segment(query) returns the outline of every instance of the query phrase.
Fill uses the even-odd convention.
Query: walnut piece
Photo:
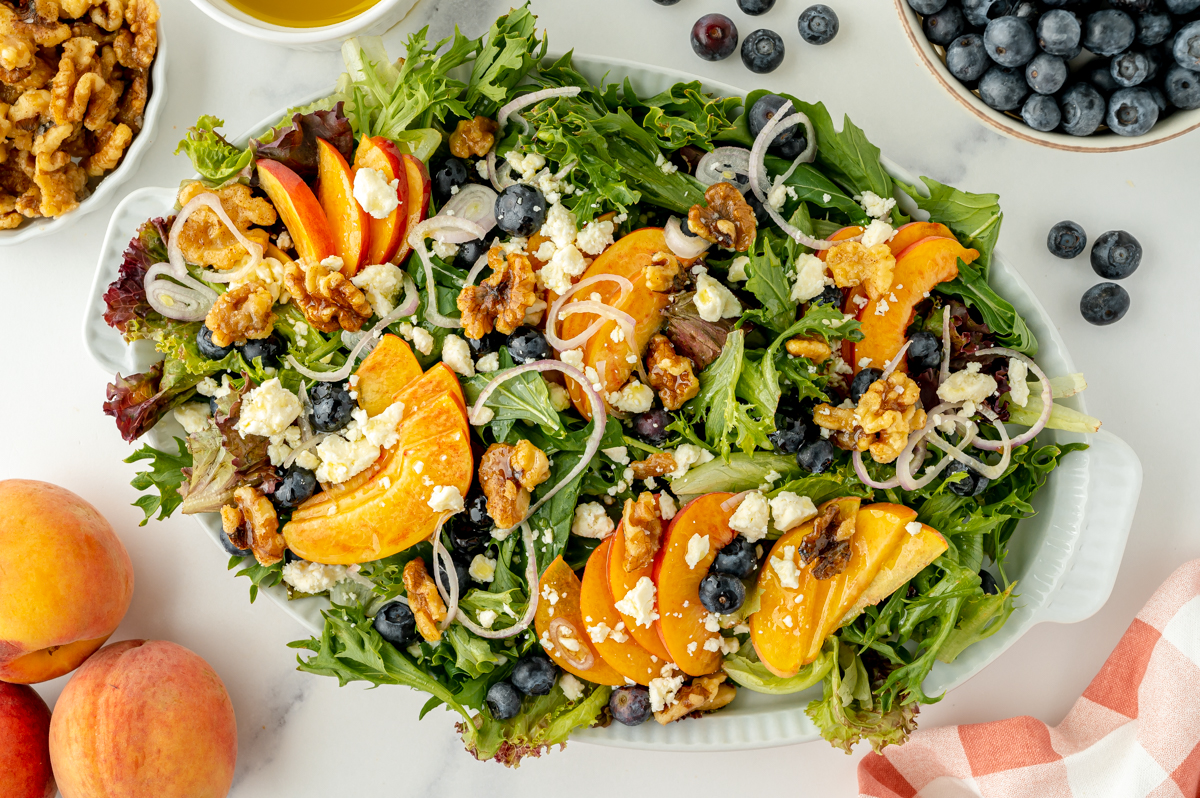
[[[654,495],[648,492],[644,492],[639,495],[637,500],[627,499],[623,507],[622,522],[625,548],[623,564],[626,572],[630,573],[651,564],[659,549],[663,525],[659,510],[658,502]]]
[[[239,512],[246,526],[251,550],[259,563],[265,566],[272,565],[282,560],[286,546],[285,540],[278,530],[278,519],[273,504],[256,487],[244,486],[234,490],[234,498]]]
[[[128,27],[117,35],[114,44],[118,62],[123,66],[136,69],[148,69],[153,62],[157,46],[157,31],[156,24],[159,18],[159,10],[155,0],[129,0],[125,8],[125,20]]]
[[[804,338],[797,337],[788,340],[785,344],[785,348],[788,354],[794,357],[802,357],[810,359],[815,363],[822,363],[831,356],[832,350],[824,341],[818,338]]]
[[[669,291],[675,287],[675,279],[681,274],[681,268],[677,257],[673,253],[660,251],[653,255],[649,266],[644,269],[646,287],[651,291],[664,292]]]
[[[709,675],[697,677],[688,685],[680,689],[674,701],[668,706],[654,713],[656,721],[663,725],[679,720],[695,712],[714,711],[728,705],[736,696],[736,687],[725,683],[726,674],[722,672]]]
[[[249,539],[242,514],[236,505],[225,505],[220,510],[223,532],[231,543],[238,549],[243,550],[249,548]]]
[[[885,244],[878,244],[869,248],[858,242],[848,241],[834,246],[827,251],[826,263],[835,280],[836,285],[841,288],[863,285],[872,300],[877,300],[888,292],[892,282],[896,261],[889,247]]]
[[[522,486],[513,468],[512,459],[517,447],[508,444],[496,443],[489,446],[480,460],[479,481],[487,502],[487,511],[499,529],[509,529],[514,527],[524,519],[530,505],[530,491]]]
[[[920,388],[906,375],[898,371],[892,373],[887,380],[876,380],[860,398],[857,408],[836,408],[826,404],[816,405],[813,417],[816,425],[839,432],[838,442],[860,451],[869,451],[877,463],[892,463],[904,449],[910,433],[926,423],[926,412],[916,406],[920,396]]]
[[[634,478],[640,480],[664,476],[674,471],[678,467],[671,452],[660,452],[651,454],[645,459],[632,462],[630,466],[634,473]]]
[[[813,530],[802,540],[798,552],[805,564],[816,561],[812,568],[813,577],[822,580],[829,579],[844,571],[851,555],[850,542],[856,527],[856,503],[832,500],[821,507],[818,516],[813,522]]]
[[[520,440],[516,446],[510,458],[510,464],[515,475],[523,488],[531,492],[550,477],[549,462],[544,452],[526,440]]]
[[[506,257],[500,247],[493,247],[488,254],[488,262],[494,273],[477,286],[464,286],[457,300],[457,306],[461,312],[465,335],[476,341],[494,329],[506,335],[511,334],[523,321],[527,311],[537,300],[535,276],[530,261],[524,254],[513,252]]]
[[[745,253],[756,234],[757,222],[753,211],[739,190],[729,182],[720,182],[712,185],[705,192],[707,207],[695,205],[689,210],[688,225],[693,233],[724,248]]]
[[[657,390],[659,396],[667,410],[677,410],[698,394],[700,386],[694,371],[694,365],[689,358],[678,355],[669,339],[664,335],[655,333],[650,342],[647,362],[649,385]]]
[[[187,262],[202,266],[210,266],[220,270],[227,270],[242,266],[249,254],[233,234],[209,208],[201,208],[190,216],[180,229],[179,244]],[[204,192],[215,194],[234,225],[247,237],[265,244],[267,237],[266,230],[251,230],[251,225],[269,226],[275,224],[278,217],[274,207],[265,199],[253,196],[249,186],[234,183],[214,192],[198,181],[188,181],[181,186],[177,200],[182,207]]]
[[[87,184],[86,170],[69,161],[60,168],[49,172],[40,170],[34,175],[34,180],[40,192],[40,199],[37,209],[38,214],[45,217],[57,217],[77,207],[79,203],[79,199]]]
[[[449,140],[449,147],[453,155],[458,158],[481,157],[486,156],[495,143],[495,134],[499,128],[498,124],[492,119],[482,116],[476,116],[471,120],[463,120],[459,121]]]
[[[273,311],[274,300],[267,286],[259,280],[251,280],[222,294],[213,305],[206,317],[205,324],[212,332],[212,342],[219,347],[227,347],[234,343],[242,343],[249,339],[260,339],[268,337],[273,330],[276,317]]]
[[[144,120],[144,112],[149,94],[149,70],[137,70],[132,72],[118,106],[116,121],[126,125],[136,134],[141,131]]]
[[[288,261],[285,265],[284,285],[311,325],[322,332],[330,333],[340,329],[356,333],[374,312],[362,291],[336,269],[329,269],[335,263],[328,261],[317,264],[308,264],[303,261]]]
[[[447,610],[434,582],[427,570],[424,560],[418,557],[408,562],[402,573],[402,578],[409,604],[415,618],[417,628],[422,637],[429,642],[440,641],[442,634],[439,623],[445,619]]]
[[[96,133],[97,146],[95,151],[84,160],[83,164],[89,176],[98,177],[116,168],[125,150],[133,139],[133,131],[125,124],[114,125],[110,123],[104,128]]]

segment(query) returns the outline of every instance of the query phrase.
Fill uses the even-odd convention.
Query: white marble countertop
[[[1189,341],[1200,339],[1200,251],[1194,242],[1200,215],[1195,188],[1200,178],[1200,133],[1124,155],[1063,154],[1002,137],[977,123],[931,80],[906,41],[890,0],[826,0],[841,15],[841,34],[823,49],[802,44],[794,25],[807,0],[781,0],[766,17],[746,17],[731,0],[686,0],[667,8],[646,0],[533,0],[555,50],[601,54],[681,69],[748,89],[763,86],[825,101],[836,117],[846,111],[890,157],[916,171],[971,190],[999,192],[1007,213],[1000,245],[1055,318],[1080,369],[1087,373],[1089,409],[1138,450],[1145,468],[1145,488],[1116,588],[1104,610],[1082,624],[1038,626],[970,682],[920,714],[921,726],[983,721],[1025,713],[1056,725],[1094,675],[1142,603],[1178,564],[1200,555],[1200,540],[1187,498],[1200,482],[1200,427],[1184,419],[1200,390]],[[269,601],[246,602],[248,583],[225,574],[225,555],[185,516],[139,528],[127,446],[100,409],[108,376],[91,363],[79,339],[80,321],[112,201],[58,236],[0,250],[5,297],[0,333],[6,347],[0,416],[6,424],[0,454],[0,476],[50,480],[83,495],[110,519],[132,554],[137,578],[133,607],[113,639],[164,638],[183,644],[210,661],[229,687],[239,722],[241,748],[233,796],[462,795],[515,796],[537,786],[581,796],[608,794],[614,782],[637,785],[647,794],[673,795],[691,789],[719,794],[750,786],[803,795],[852,796],[857,761],[819,742],[785,749],[699,755],[642,753],[577,744],[513,772],[463,755],[449,716],[439,711],[416,722],[424,698],[404,689],[366,690],[299,673],[287,642],[302,636],[300,628]],[[172,185],[191,172],[185,158],[172,156],[174,143],[201,112],[220,115],[234,134],[276,109],[331,83],[341,67],[337,54],[303,53],[265,46],[224,30],[183,0],[160,0],[171,37],[170,94],[157,142],[120,196],[139,186]],[[1108,229],[1127,229],[1145,245],[1143,265],[1126,284],[1134,303],[1125,320],[1107,329],[1088,326],[1078,314],[1079,296],[1097,280],[1084,257],[1068,262],[1050,257],[1044,244],[1048,227],[1066,217],[1080,222],[1092,238]],[[719,64],[704,63],[690,52],[687,34],[697,16],[717,9],[733,16],[743,35],[761,25],[781,32],[789,50],[783,67],[771,76],[753,76],[735,56]],[[426,24],[443,37],[455,23],[477,36],[511,4],[505,0],[423,0],[387,39],[396,53],[402,36]],[[38,685],[51,703],[66,681]]]

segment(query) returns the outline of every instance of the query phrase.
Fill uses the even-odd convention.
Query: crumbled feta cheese
[[[587,626],[586,630],[592,643],[601,643],[605,641],[612,631],[608,625],[602,621],[592,626]]]
[[[690,655],[694,655],[697,648],[698,648],[698,644],[696,641],[692,641],[686,646],[687,650]]]
[[[782,491],[769,501],[775,526],[780,532],[785,532],[816,516],[817,509],[809,496],[800,496],[790,491]]]
[[[491,629],[493,625],[498,617],[498,613],[489,609],[479,611],[478,616],[478,622],[480,626],[486,629]]]
[[[664,490],[658,494],[660,515],[664,521],[669,521],[674,518],[678,510],[677,504],[671,495]],[[647,480],[647,486],[650,487],[649,480]]]
[[[688,541],[685,557],[685,561],[690,569],[695,569],[696,565],[710,553],[710,540],[708,536],[695,533]]]
[[[806,302],[821,294],[826,286],[835,285],[834,281],[828,274],[825,262],[810,253],[802,253],[797,256],[795,270],[796,276],[791,293],[791,299],[797,302]]]
[[[711,652],[717,652],[721,647],[721,642],[722,638],[719,636],[711,637],[705,640],[704,647],[705,650]]]
[[[611,534],[615,528],[612,520],[607,514],[603,506],[597,502],[587,502],[576,506],[571,529],[572,534],[585,538],[598,539],[604,538]]]
[[[375,417],[368,419],[365,410],[354,409],[350,423],[337,434],[329,435],[316,446],[316,456],[321,460],[316,472],[317,479],[323,483],[339,484],[362,472],[378,458],[380,449],[394,446],[399,437],[397,427],[403,414],[404,404],[397,401]]]
[[[282,465],[293,449],[299,445],[302,437],[302,431],[297,425],[289,426],[283,433],[269,437],[268,456],[271,463],[276,466]]]
[[[997,390],[997,382],[992,376],[980,373],[981,363],[971,362],[965,369],[952,373],[938,389],[937,396],[946,402],[964,402],[962,413],[965,417],[973,415],[976,407]]]
[[[583,683],[573,675],[565,672],[559,679],[559,686],[566,698],[572,702],[576,702],[583,696],[585,688]]]
[[[560,249],[574,244],[577,233],[576,219],[575,214],[562,205],[555,202],[549,209],[545,217],[545,221],[540,230],[541,235],[551,240],[556,248]]]
[[[1009,359],[1008,378],[1010,389],[1010,400],[1021,407],[1026,407],[1030,394],[1030,390],[1027,379],[1028,367],[1024,362],[1015,358]]]
[[[581,275],[587,268],[588,262],[574,244],[568,243],[558,248],[550,259],[538,274],[544,285],[555,293],[562,294],[569,290],[572,284],[572,278]]]
[[[705,629],[710,632],[719,632],[720,628],[720,617],[713,613],[708,613],[704,620]]]
[[[320,458],[310,449],[302,452],[296,456],[294,463],[304,468],[314,472],[320,465]]]
[[[432,253],[444,262],[449,263],[453,261],[459,249],[458,245],[452,243],[439,241],[435,239],[431,247]]]
[[[265,286],[271,295],[272,300],[286,305],[291,295],[284,289],[285,269],[283,265],[277,258],[265,257],[249,271],[240,272],[240,276],[228,283],[228,290],[233,290],[253,281]]]
[[[364,293],[375,315],[381,318],[392,312],[396,305],[396,301],[402,287],[403,273],[400,268],[390,263],[369,265],[351,278],[351,283]]]
[[[556,411],[563,412],[571,405],[569,392],[563,385],[556,383],[548,383],[550,399],[552,405]]]
[[[917,521],[913,521],[905,524],[905,529],[910,536],[915,536],[921,533],[923,526],[921,522]]]
[[[629,413],[645,413],[653,406],[654,392],[650,387],[643,384],[633,377],[619,392],[609,393],[606,398],[611,406],[619,410]]]
[[[476,170],[479,177],[484,180],[489,180],[489,171],[486,159],[480,159],[475,165]]]
[[[676,468],[668,476],[672,481],[681,479],[693,465],[699,465],[711,461],[714,455],[698,446],[691,444],[682,444],[672,453]]]
[[[885,243],[890,240],[896,234],[891,225],[884,221],[877,219],[871,222],[863,232],[861,242],[863,246],[868,248]]]
[[[584,369],[583,352],[581,347],[576,349],[567,350],[560,353],[559,357],[560,361],[581,371]]]
[[[469,346],[465,340],[457,335],[450,334],[443,340],[442,360],[451,370],[465,377],[473,377],[475,373],[475,367],[472,360]]]
[[[398,207],[399,202],[398,198],[399,178],[388,181],[380,170],[365,167],[357,169],[353,181],[353,196],[363,210],[376,219],[384,219]]]
[[[583,252],[589,255],[596,256],[612,245],[615,226],[613,222],[608,220],[602,221],[593,220],[587,223],[576,237],[575,245]]]
[[[874,315],[883,316],[890,310],[890,305],[887,300],[880,298],[877,302],[877,306]]]
[[[627,465],[631,462],[628,452],[628,447],[624,446],[618,446],[601,449],[602,453],[607,456],[615,462],[623,465]]]
[[[661,711],[674,702],[676,696],[683,685],[684,677],[680,675],[673,676],[666,675],[650,680],[648,687],[652,710],[656,712]]]
[[[478,410],[472,418],[472,425],[477,426],[485,425],[491,422],[495,416],[494,410],[485,406],[478,409]]]
[[[299,560],[284,564],[282,571],[283,580],[297,591],[308,594],[317,594],[327,591],[339,582],[350,580],[369,585],[369,580],[359,575],[359,565],[327,565]]]
[[[893,198],[884,198],[868,190],[863,192],[860,203],[867,215],[875,219],[884,220],[888,220],[892,210],[896,205],[896,200]]]
[[[656,587],[651,577],[643,576],[626,594],[623,598],[615,603],[616,609],[623,614],[632,618],[636,624],[647,628],[660,617],[656,609]]]
[[[749,256],[738,256],[732,261],[726,278],[731,282],[740,282],[748,279],[745,269],[750,262]]]
[[[210,408],[207,402],[195,402],[182,405],[174,409],[173,413],[175,418],[184,429],[185,433],[190,436],[205,429],[209,425],[210,413]]]
[[[448,486],[435,486],[428,501],[428,506],[436,512],[448,512],[455,514],[463,511],[464,507],[463,498],[457,486],[450,485]]]
[[[795,546],[788,545],[782,548],[779,556],[771,558],[770,564],[777,576],[782,587],[792,589],[798,589],[800,572],[796,565],[794,558],[795,554]]]
[[[729,520],[730,529],[742,533],[748,542],[756,542],[766,537],[768,530],[769,509],[767,501],[761,492],[753,491],[746,494],[742,501]]]
[[[488,557],[482,553],[475,555],[470,564],[468,571],[471,578],[480,583],[487,583],[493,581],[497,563],[496,559]]]
[[[787,197],[786,185],[781,181],[777,181],[768,192],[767,199],[767,204],[772,208],[777,211],[781,210]]]
[[[301,402],[297,396],[283,387],[278,378],[272,378],[247,393],[243,398],[238,422],[235,427],[243,437],[247,435],[258,435],[267,437],[283,433],[299,416],[302,411]]]
[[[831,199],[832,199],[831,195],[827,193],[823,193],[822,198],[822,203],[826,204],[830,203]]]
[[[220,385],[211,377],[205,377],[196,387],[197,393],[203,396],[215,398],[222,398],[230,393],[232,389],[228,373],[222,376],[222,381]]]
[[[740,303],[730,290],[721,283],[704,272],[698,276],[693,300],[699,314],[703,320],[712,323],[718,322],[723,318],[731,318],[739,316],[742,311]]]

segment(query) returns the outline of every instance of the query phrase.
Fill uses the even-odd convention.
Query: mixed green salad
[[[177,213],[142,225],[106,295],[106,320],[129,341],[149,340],[163,359],[144,373],[115,378],[104,407],[131,443],[162,422],[172,447],[143,445],[131,456],[146,518],[221,512],[229,565],[257,591],[282,586],[291,598],[327,596],[322,635],[293,643],[304,672],[381,685],[407,685],[430,695],[420,715],[445,705],[473,756],[515,765],[590,726],[679,720],[719,709],[741,689],[779,696],[821,686],[806,711],[824,737],[836,746],[901,744],[914,727],[930,669],[999,631],[1020,599],[1005,566],[1010,543],[1051,473],[1078,444],[1038,443],[1040,429],[1095,431],[1099,422],[1054,402],[1085,387],[1079,374],[1048,378],[1035,364],[1038,343],[1023,318],[987,279],[1003,216],[996,195],[971,194],[923,177],[923,186],[900,185],[880,163],[880,151],[847,117],[839,131],[823,104],[785,95],[711,96],[695,81],[642,97],[628,79],[590,83],[565,56],[551,61],[528,8],[514,9],[479,39],[410,37],[403,59],[392,62],[378,39],[349,40],[336,94],[288,114],[272,132],[239,147],[205,115],[180,143],[199,175],[183,183]],[[401,365],[379,377],[385,349],[418,380],[440,380],[438,450],[466,457],[466,472],[430,463],[425,479],[399,486],[400,462],[422,446],[417,395],[390,391]],[[766,615],[835,590],[833,624],[813,621],[812,656],[783,661],[793,619]],[[680,537],[691,501],[717,506],[715,532]],[[896,520],[885,553],[862,541],[869,508]],[[894,556],[911,538],[936,548],[909,574]],[[614,625],[586,614],[596,568]],[[338,206],[330,174],[341,157],[355,202]],[[869,603],[869,582],[889,569],[898,581]],[[349,553],[362,530],[374,533],[377,556]],[[687,611],[669,612],[678,592],[701,628],[680,628]],[[332,232],[317,234],[304,222],[316,206]],[[396,523],[361,514],[375,500]],[[400,225],[397,250],[375,250]],[[389,531],[421,537],[385,546]],[[911,196],[919,221],[896,203]]]

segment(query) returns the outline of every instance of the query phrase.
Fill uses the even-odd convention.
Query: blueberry
[[[1088,83],[1078,83],[1071,87],[1062,95],[1061,104],[1063,118],[1062,127],[1069,135],[1086,136],[1095,132],[1103,120],[1105,109],[1105,101],[1096,88]]]
[[[745,585],[737,578],[729,573],[708,573],[701,582],[698,590],[700,602],[709,612],[720,615],[735,612],[741,607],[745,599]]]
[[[351,419],[352,412],[357,406],[355,400],[350,397],[348,384],[344,382],[318,382],[309,392],[309,398],[312,405],[312,426],[316,431],[328,433],[335,432],[346,426]]]
[[[218,536],[224,550],[231,556],[244,556],[250,554],[250,549],[248,545],[246,549],[239,549],[232,541],[226,533],[222,532]]]
[[[511,235],[526,237],[531,235],[542,227],[548,210],[545,198],[538,189],[523,183],[516,183],[503,189],[496,199],[495,212],[497,226],[503,231]]]
[[[809,301],[810,306],[827,304],[835,306],[837,308],[841,308],[844,301],[843,291],[835,286],[826,286],[821,293]]]
[[[1146,46],[1152,46],[1160,44],[1168,39],[1173,29],[1173,20],[1169,14],[1156,11],[1140,13],[1136,19],[1136,41],[1140,44]]]
[[[739,535],[719,550],[711,567],[711,571],[721,574],[727,574],[738,579],[748,579],[757,571],[758,563],[755,551],[755,544],[748,542],[743,536]]]
[[[1138,240],[1124,230],[1107,231],[1096,239],[1091,251],[1091,263],[1094,270],[1101,277],[1111,280],[1122,279],[1131,275],[1139,267],[1142,254],[1142,249]]]
[[[867,391],[871,385],[882,377],[882,370],[875,368],[869,367],[861,370],[855,375],[851,382],[849,390],[849,395],[850,401],[857,405],[861,398]]]
[[[462,514],[453,517],[447,527],[448,536],[455,552],[461,555],[473,555],[482,552],[491,540],[491,522],[484,525],[474,525]],[[478,494],[480,498],[486,500],[482,494]]]
[[[780,414],[776,414],[776,431],[769,434],[768,438],[777,452],[788,454],[795,454],[807,441],[813,437],[814,431],[810,422],[803,418],[791,419],[781,418]]]
[[[964,497],[971,497],[980,495],[986,488],[991,480],[979,474],[964,464],[955,460],[950,463],[945,470],[946,478],[959,473],[963,473],[967,476],[946,485],[947,489],[953,494]]]
[[[268,337],[259,339],[248,339],[240,348],[244,359],[249,363],[254,364],[257,359],[261,358],[261,365],[265,367],[278,367],[284,354],[287,350],[287,344],[279,335],[272,333]]]
[[[474,527],[490,530],[494,525],[494,521],[488,513],[486,503],[486,496],[480,492],[469,492],[465,502],[463,517]]]
[[[745,195],[745,199],[755,216],[757,229],[763,230],[775,224],[770,217],[761,201],[760,202],[751,190]],[[688,226],[686,220],[681,226],[681,230],[687,230]]]
[[[917,13],[923,16],[934,14],[942,10],[946,6],[947,0],[908,0],[908,5]]]
[[[754,73],[763,74],[771,72],[782,64],[785,52],[783,40],[776,32],[766,29],[752,31],[744,40],[741,47],[741,57],[745,66]]]
[[[1040,10],[1036,0],[1020,0],[1010,13],[1017,18],[1024,20],[1032,25],[1035,24],[1040,14]]]
[[[375,616],[373,626],[383,639],[399,649],[406,647],[416,639],[416,629],[415,616],[408,605],[399,601],[393,601],[383,606]]]
[[[748,118],[748,124],[751,135],[757,138],[763,129],[775,116],[786,101],[782,96],[771,94],[765,94],[758,99],[751,108]],[[803,126],[797,126],[777,134],[768,146],[770,150],[785,157],[788,147],[794,147],[794,142],[803,142],[798,151],[794,154],[798,155],[807,145]],[[681,224],[681,228],[687,229],[687,224]]]
[[[480,257],[486,256],[491,244],[481,239],[474,239],[460,245],[456,255],[454,265],[458,268],[469,270],[473,267]]]
[[[1034,93],[1028,98],[1022,107],[1021,114],[1023,121],[1033,129],[1045,132],[1051,131],[1058,127],[1061,121],[1061,111],[1055,98],[1051,95]]]
[[[1163,0],[1166,6],[1168,11],[1174,14],[1188,14],[1200,8],[1200,0]]]
[[[1177,64],[1182,67],[1194,71],[1200,70],[1200,20],[1192,22],[1181,28],[1175,36],[1172,48],[1172,53]]]
[[[1153,97],[1147,89],[1139,87],[1121,89],[1113,94],[1109,100],[1106,122],[1110,130],[1119,135],[1126,136],[1140,136],[1148,132],[1158,120],[1159,108]]]
[[[690,40],[693,51],[704,60],[711,61],[723,60],[733,53],[737,46],[738,40],[737,28],[729,17],[718,13],[713,13],[701,17],[692,27]]]
[[[1115,83],[1122,87],[1131,87],[1139,85],[1151,77],[1151,62],[1146,54],[1131,50],[1111,58],[1110,67],[1110,72]]]
[[[1026,81],[1030,88],[1040,95],[1047,95],[1054,94],[1060,90],[1064,84],[1068,75],[1067,63],[1061,58],[1050,54],[1042,53],[1034,57],[1025,67]],[[1054,107],[1057,115],[1057,103]]]
[[[1046,53],[1062,56],[1069,56],[1080,46],[1082,30],[1079,18],[1072,12],[1062,9],[1057,9],[1046,12],[1037,22],[1037,36],[1039,45]]]
[[[1125,12],[1113,9],[1105,9],[1088,14],[1083,27],[1082,45],[1087,49],[1098,56],[1112,56],[1125,50],[1133,43],[1136,33],[1136,27],[1132,18]]]
[[[764,14],[771,10],[775,4],[775,0],[737,0],[737,4],[740,10],[749,15],[755,16]]]
[[[799,126],[789,131],[790,137],[782,143],[773,145],[769,148],[772,153],[789,160],[793,160],[799,156],[807,146],[807,140],[802,126]]]
[[[317,489],[317,482],[314,471],[293,463],[285,472],[282,480],[273,495],[274,502],[282,507],[291,508],[297,507],[314,495]]]
[[[1200,107],[1200,73],[1185,69],[1176,65],[1172,65],[1166,74],[1163,84],[1167,99],[1175,106],[1183,110],[1193,110]]]
[[[665,6],[672,6],[678,3],[680,0],[654,0],[654,2],[660,5]]]
[[[1120,88],[1112,76],[1111,61],[1104,59],[1097,59],[1089,64],[1085,71],[1086,80],[1104,97],[1109,96]]]
[[[627,726],[637,726],[648,720],[652,715],[652,708],[648,688],[636,685],[628,685],[614,689],[610,695],[609,708],[615,721]]]
[[[931,369],[939,369],[943,354],[943,343],[939,337],[928,331],[920,331],[909,337],[909,346],[906,356],[910,373],[915,374]]]
[[[939,12],[926,16],[922,22],[922,30],[927,39],[935,45],[946,46],[964,31],[966,24],[962,11],[957,4],[949,4]]]
[[[828,440],[821,438],[805,445],[796,455],[798,465],[810,473],[819,474],[827,470],[834,461],[834,447]]]
[[[534,328],[524,326],[516,329],[508,339],[507,346],[510,355],[516,364],[525,364],[548,359],[551,355],[550,347],[544,335]]]
[[[197,348],[202,356],[210,360],[222,360],[230,354],[234,349],[233,345],[223,347],[219,347],[214,344],[212,340],[212,331],[207,325],[202,323],[202,325],[198,331],[196,337]]]
[[[988,23],[984,33],[984,42],[988,55],[1001,66],[1014,67],[1025,65],[1033,56],[1037,47],[1032,27],[1025,21],[1009,15],[992,20]]]
[[[965,83],[974,83],[984,74],[990,63],[982,36],[976,33],[969,33],[958,37],[946,48],[945,61],[947,68],[954,77]]]
[[[967,22],[977,27],[985,27],[990,21],[1007,15],[1013,6],[1012,0],[962,0],[962,10]]]
[[[522,698],[520,693],[508,681],[501,681],[492,685],[488,690],[486,697],[487,706],[493,718],[501,721],[513,718],[520,712]]]
[[[482,338],[476,339],[467,337],[466,341],[471,351],[473,357],[478,358],[493,353],[498,352],[501,346],[505,345],[507,338],[503,333],[494,330],[486,334]]]
[[[559,669],[545,656],[540,654],[528,654],[517,662],[510,677],[513,686],[526,695],[546,695],[553,689]]]
[[[1153,86],[1148,89],[1150,91],[1151,95],[1159,109],[1160,115],[1168,109],[1168,103],[1166,97],[1158,87]]]
[[[1001,111],[1009,111],[1017,109],[1029,91],[1022,71],[993,65],[979,81],[979,96],[988,106]]]
[[[802,39],[809,44],[816,45],[824,45],[833,40],[839,32],[840,23],[837,15],[828,5],[818,4],[809,7],[800,14],[798,21],[798,28]]]
[[[1080,310],[1085,320],[1093,324],[1102,326],[1114,323],[1122,318],[1129,308],[1130,300],[1129,296],[1125,289],[1114,283],[1102,283],[1094,286],[1086,291],[1081,299]]]
[[[469,565],[463,561],[465,559],[469,561],[470,557],[464,553],[452,552],[451,559],[457,579],[459,598],[465,594],[471,580],[469,572]],[[450,590],[449,576],[440,559],[436,567],[438,585],[448,594]]]
[[[1049,232],[1047,240],[1047,246],[1050,252],[1057,257],[1065,259],[1071,259],[1077,257],[1085,248],[1087,241],[1086,233],[1080,225],[1072,221],[1066,220],[1054,225]]]
[[[449,157],[433,175],[432,180],[432,190],[439,204],[444,204],[454,194],[453,189],[468,183],[468,170],[466,164],[461,160],[455,157]]]
[[[634,432],[640,439],[659,447],[669,439],[669,432],[667,428],[674,420],[668,411],[662,408],[652,408],[651,410],[635,415],[633,419]]]
[[[996,595],[1000,592],[996,581],[992,574],[986,570],[980,570],[978,574],[980,578],[982,593],[989,595]]]

